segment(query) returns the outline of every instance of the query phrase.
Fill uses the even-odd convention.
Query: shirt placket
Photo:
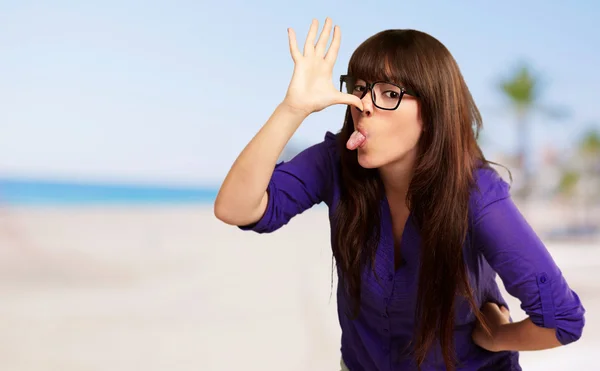
[[[391,329],[390,306],[396,278],[393,269],[393,254],[394,256],[393,246],[387,238],[383,238],[380,253],[384,256],[380,257],[385,260],[387,264],[382,264],[381,267],[380,277],[382,277],[383,285],[383,294],[380,299],[382,301],[380,306],[381,310],[380,314],[381,320],[379,321],[380,325],[380,331],[382,342],[382,349],[389,361],[390,370],[392,369],[391,344],[392,344]]]

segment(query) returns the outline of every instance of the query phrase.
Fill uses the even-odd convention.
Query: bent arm
[[[305,114],[282,103],[275,110],[269,119],[239,155],[229,171],[220,188],[214,204],[214,214],[219,220],[232,225],[247,225],[257,222],[265,212],[268,201],[267,188],[277,161],[284,148],[305,118]]]
[[[494,343],[497,344],[495,351],[534,351],[554,348],[562,345],[557,337],[556,330],[552,328],[546,328],[536,325],[529,317],[521,321],[500,326],[494,336]]]
[[[530,318],[518,323],[507,325],[498,333],[510,350],[522,350],[545,349],[574,342],[581,337],[585,321],[585,310],[578,296],[569,286],[557,265],[543,243],[519,211],[510,196],[508,184],[499,178],[491,181],[483,194],[474,224],[475,245],[482,251],[489,264],[499,275],[509,293],[520,300],[521,307]]]
[[[243,230],[250,230],[260,233],[266,233],[273,232],[289,222],[295,216],[300,214],[314,205],[324,201],[329,204],[332,200],[336,167],[334,163],[338,157],[336,136],[330,132],[327,132],[323,141],[307,148],[298,154],[288,162],[281,162],[276,165],[267,187],[267,205],[262,217],[256,222],[249,225],[238,225]]]

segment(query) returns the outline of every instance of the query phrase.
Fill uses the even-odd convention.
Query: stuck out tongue
[[[354,150],[360,146],[366,139],[366,138],[363,134],[358,131],[354,131],[347,142],[347,148],[350,150]]]

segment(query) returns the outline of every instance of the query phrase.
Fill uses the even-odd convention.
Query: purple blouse
[[[489,301],[507,306],[496,283],[496,273],[500,276],[508,292],[521,301],[521,307],[536,325],[556,329],[557,338],[564,345],[580,339],[584,323],[584,309],[577,294],[570,288],[544,245],[520,213],[510,197],[508,184],[492,168],[480,168],[476,175],[479,191],[473,191],[470,201],[471,225],[465,258],[477,304],[481,305]],[[410,347],[414,332],[420,237],[410,215],[402,237],[403,264],[398,270],[394,270],[394,247],[390,212],[387,202],[382,202],[381,238],[376,254],[375,270],[378,277],[384,279],[378,282],[369,268],[363,273],[361,310],[358,319],[352,320],[345,315],[349,312],[349,301],[339,284],[337,292],[339,322],[342,330],[341,343],[342,358],[350,370],[417,370]],[[339,168],[340,161],[335,134],[327,132],[323,141],[306,149],[290,161],[277,164],[268,186],[268,205],[265,214],[255,225],[238,227],[260,233],[270,233],[285,225],[296,215],[323,201],[329,208],[330,221],[339,198],[340,190]],[[479,347],[470,338],[476,320],[466,301],[459,298],[455,320],[455,346],[459,363],[458,370],[520,370],[517,352],[490,352]],[[434,346],[422,367],[423,371],[444,369],[439,346]]]

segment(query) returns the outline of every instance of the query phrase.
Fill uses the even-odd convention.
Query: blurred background
[[[221,224],[213,217],[212,202],[229,166],[283,98],[292,73],[286,28],[293,27],[302,46],[311,19],[330,16],[342,31],[342,43],[333,78],[345,72],[351,52],[368,36],[387,28],[414,28],[430,33],[444,43],[455,56],[486,123],[479,142],[488,158],[511,169],[515,201],[544,241],[588,311],[583,339],[565,348],[521,354],[524,370],[600,370],[592,355],[600,348],[600,113],[599,102],[600,33],[596,23],[600,10],[598,2],[503,1],[498,3],[306,1],[302,3],[259,1],[66,1],[0,0],[0,306],[0,370],[334,370],[339,369],[339,336],[326,207],[318,206],[299,216],[277,233],[261,236]],[[341,127],[345,107],[334,106],[310,117],[295,135],[281,159],[287,159]],[[524,318],[517,300],[509,298],[514,319]]]

